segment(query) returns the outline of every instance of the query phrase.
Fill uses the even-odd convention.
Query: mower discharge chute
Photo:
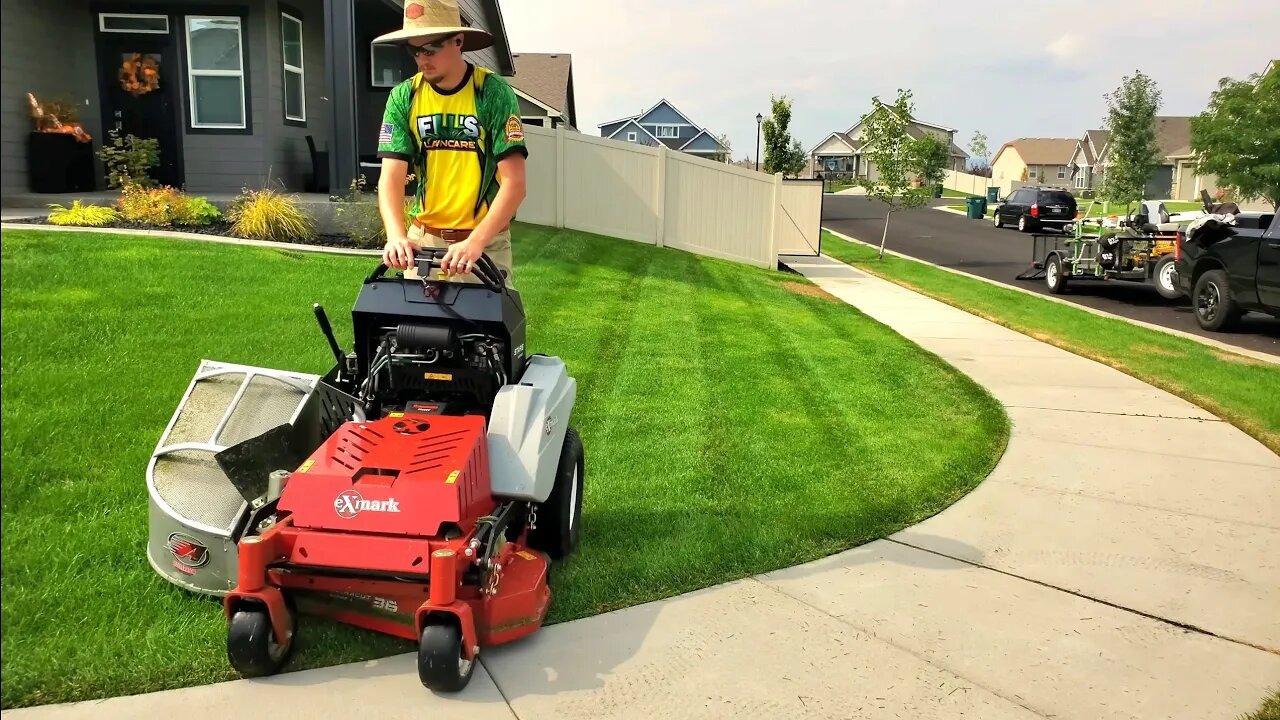
[[[429,279],[445,251],[420,248],[414,263],[419,277],[388,276],[385,264],[366,277],[352,312],[355,349],[344,356],[319,305],[316,315],[336,362],[325,376],[203,361],[164,433],[147,469],[151,502],[150,563],[163,577],[187,589],[221,597],[228,618],[228,661],[245,677],[279,672],[295,643],[299,613],[310,613],[419,642],[419,679],[431,690],[457,691],[469,682],[480,648],[521,638],[539,629],[549,607],[548,565],[574,551],[580,532],[584,461],[582,443],[569,423],[577,386],[560,358],[525,353],[524,310],[519,296],[486,255],[480,259],[474,284]]]

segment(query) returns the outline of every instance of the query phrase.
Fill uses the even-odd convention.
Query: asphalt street
[[[920,208],[893,214],[885,247],[914,258],[1047,295],[1044,279],[1018,280],[1017,276],[1030,269],[1033,247],[1032,236],[1010,228],[997,229],[989,220],[975,220],[930,208]],[[1060,299],[1141,321],[1191,333],[1247,349],[1280,356],[1280,321],[1267,315],[1250,313],[1230,332],[1207,332],[1198,327],[1187,299],[1165,300],[1152,287],[1128,282],[1080,282],[1069,286]],[[871,244],[880,242],[886,209],[883,203],[860,196],[828,195],[824,197],[823,226]],[[934,205],[961,204],[962,199],[933,200]]]

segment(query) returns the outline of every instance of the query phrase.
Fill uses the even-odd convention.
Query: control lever
[[[319,303],[314,303],[313,309],[320,327],[328,342],[339,368],[345,367],[345,358],[337,342],[326,314],[323,308]]]

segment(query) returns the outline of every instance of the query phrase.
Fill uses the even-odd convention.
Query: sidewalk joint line
[[[1025,576],[1016,573],[951,555],[892,538],[883,538],[887,541],[969,565],[1028,582],[1122,611],[1134,614],[1190,632],[1203,635],[1239,645],[1248,647],[1275,655],[1280,655],[1280,649],[1272,649],[1246,641],[1227,637],[1197,626],[1163,617],[1080,592],[1063,588],[1048,582]]]
[[[1072,408],[1059,408],[1025,405],[1005,404],[1005,408],[1036,410],[1113,416],[1177,420],[1188,420],[1202,422],[1215,422],[1220,423],[1225,422],[1219,418],[1214,418],[1140,413],[1076,409]],[[1110,389],[1108,388],[1090,388],[1094,389]]]
[[[485,672],[492,682],[510,711],[512,717],[516,720],[521,720],[520,716],[505,693],[500,684],[497,677],[486,665],[483,656],[476,659],[479,665]]]

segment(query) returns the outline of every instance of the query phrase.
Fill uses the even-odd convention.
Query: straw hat
[[[483,29],[463,26],[457,0],[404,0],[403,11],[403,28],[375,38],[374,43],[384,43],[403,42],[413,38],[421,38],[450,35],[464,33],[463,51],[473,51],[487,48],[493,45],[493,37]]]

